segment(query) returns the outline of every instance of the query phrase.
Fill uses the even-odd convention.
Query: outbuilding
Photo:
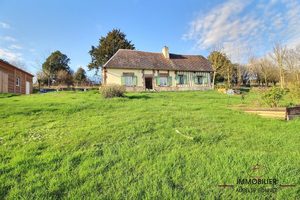
[[[27,94],[31,94],[33,90],[33,75],[28,72],[13,65],[1,59],[0,60],[0,93],[6,93]]]

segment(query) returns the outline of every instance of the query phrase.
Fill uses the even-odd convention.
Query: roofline
[[[16,65],[13,65],[8,62],[4,60],[1,60],[0,58],[0,63],[2,63],[10,66],[11,67],[12,67],[25,73],[33,77],[34,77],[34,75],[20,68],[15,66]]]
[[[133,51],[146,53],[159,54],[163,54],[160,52],[153,52],[145,51],[129,49],[117,49],[119,50],[111,57],[115,57],[114,56],[117,52],[121,50],[129,51]],[[202,55],[192,54],[194,55],[188,54],[180,54],[169,52],[169,54],[184,56],[193,56],[197,57],[199,56],[204,58],[206,59],[208,58],[206,58]],[[108,62],[110,60],[109,58]],[[104,64],[105,65],[107,62]]]
[[[111,61],[110,60],[122,49],[118,49],[116,53],[103,65],[103,68],[105,68],[107,63]]]
[[[163,53],[155,52],[150,52],[137,50],[127,49],[118,49],[118,51],[101,67],[103,68],[107,68],[107,66],[106,65],[116,56],[118,52],[122,50],[122,51],[124,50],[129,51],[133,51],[147,53],[157,54],[161,54]],[[168,53],[170,54],[182,56],[199,57],[200,57],[208,61],[210,65],[211,65],[211,64],[208,59],[201,55],[188,55],[182,54]],[[214,72],[213,68],[211,71],[205,70],[182,70],[168,69],[165,68],[161,70],[166,70],[183,71],[190,71],[207,72]],[[126,69],[126,68],[118,67],[110,67],[108,68],[122,69]],[[139,68],[128,68],[129,69],[137,69]],[[150,68],[149,70],[154,70]],[[140,68],[139,69],[143,69],[144,68]],[[158,69],[153,69],[156,70]],[[170,60],[172,60],[171,58]],[[172,65],[172,62],[171,63]]]
[[[194,72],[215,72],[212,70],[213,71],[205,70],[188,70],[180,69],[182,70],[174,69],[160,68],[162,69],[155,68],[157,69],[151,68],[135,68],[125,67],[127,68],[119,67],[110,67],[105,69],[123,69],[127,70],[125,69],[136,70],[155,70],[170,71],[179,71]]]

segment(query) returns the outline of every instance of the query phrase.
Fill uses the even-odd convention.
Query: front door
[[[30,82],[26,81],[26,94],[30,94]]]
[[[153,89],[152,81],[152,77],[146,77],[145,80],[145,85],[146,89]]]

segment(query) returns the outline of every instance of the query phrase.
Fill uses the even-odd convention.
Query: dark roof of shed
[[[198,55],[184,55],[174,54],[170,53],[170,59],[165,58],[162,53],[145,52],[141,51],[124,49],[119,49],[104,65],[105,68],[110,68],[133,69],[147,69],[166,70],[189,71],[213,71],[210,63],[205,57]]]

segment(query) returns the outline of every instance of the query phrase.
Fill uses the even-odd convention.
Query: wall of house
[[[2,63],[1,61],[0,66],[0,71],[2,75],[2,79],[5,76],[9,77],[8,78],[7,85],[8,83],[7,89],[9,90],[3,90],[4,86],[3,87],[3,82],[1,83],[2,90],[0,90],[0,92],[2,92],[25,94],[26,92],[26,82],[27,80],[30,84],[30,92],[31,94],[33,90],[32,81],[33,77],[29,74],[24,72],[23,71],[9,65],[10,64]],[[20,80],[20,83],[18,87],[16,84],[16,80],[19,76]]]
[[[121,85],[121,78],[123,75],[123,73],[134,73],[134,74],[137,78],[137,85],[133,87],[127,87],[125,88],[129,91],[141,91],[145,90],[144,81],[144,77],[153,77],[153,89],[160,91],[193,90],[202,90],[211,89],[211,84],[210,75],[209,77],[208,84],[204,85],[199,85],[195,83],[193,77],[199,75],[203,75],[208,72],[186,72],[182,71],[160,70],[152,70],[130,69],[116,69],[108,68],[110,69],[106,69],[106,72],[104,76],[106,76],[106,84],[116,84]],[[166,86],[162,87],[156,84],[156,80],[155,77],[159,76],[159,74],[163,74],[172,77],[172,85],[170,86]],[[181,74],[186,76],[188,80],[185,84],[181,85],[177,84],[176,77],[176,73],[177,75]]]

